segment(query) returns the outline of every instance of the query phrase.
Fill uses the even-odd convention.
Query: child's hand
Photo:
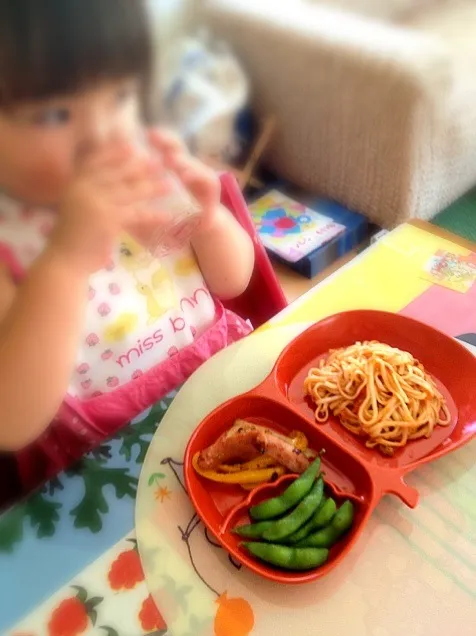
[[[159,156],[162,160],[165,168],[169,169],[176,174],[186,189],[193,197],[201,208],[201,219],[199,227],[201,231],[206,230],[214,224],[220,205],[220,198],[221,190],[219,178],[215,171],[190,155],[185,145],[173,134],[162,130],[155,130],[150,133],[150,139],[152,146],[156,149]]]
[[[114,141],[89,156],[80,167],[76,176],[67,190],[60,206],[60,217],[51,242],[51,248],[62,252],[72,266],[80,269],[86,274],[96,271],[105,265],[110,254],[113,243],[119,233],[135,225],[148,222],[147,202],[162,194],[160,181],[157,177],[158,161],[142,156],[138,156],[126,143]]]

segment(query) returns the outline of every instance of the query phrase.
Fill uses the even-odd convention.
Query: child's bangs
[[[150,69],[151,57],[151,44],[147,14],[142,0],[3,0],[0,4],[0,105],[7,107],[17,102],[48,98],[74,92],[94,83],[134,76],[147,80]]]

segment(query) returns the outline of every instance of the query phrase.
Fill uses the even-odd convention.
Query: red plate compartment
[[[356,542],[367,519],[380,497],[380,490],[376,491],[370,474],[358,459],[348,455],[345,450],[299,414],[292,411],[288,406],[263,395],[251,392],[227,402],[209,415],[194,432],[187,446],[184,463],[184,473],[187,491],[200,518],[228,552],[253,571],[273,581],[283,583],[300,583],[309,582],[323,576],[339,562]],[[350,497],[355,504],[356,512],[352,531],[332,549],[329,561],[323,567],[306,572],[288,572],[274,568],[256,560],[239,547],[241,539],[230,532],[233,527],[246,521],[248,505],[282,492],[291,476],[285,475],[275,483],[260,486],[249,494],[238,486],[215,483],[200,477],[192,468],[192,459],[195,453],[210,445],[223,433],[230,428],[237,419],[244,419],[273,429],[288,435],[293,430],[300,430],[307,436],[310,448],[318,451],[325,448],[322,464],[327,489],[335,495],[337,501]]]
[[[368,310],[361,310],[334,315],[316,324],[299,336],[283,351],[270,375],[259,387],[220,406],[199,425],[190,439],[185,453],[184,474],[188,493],[200,518],[228,552],[253,571],[271,580],[282,583],[306,583],[322,577],[340,562],[356,542],[368,518],[382,496],[387,493],[395,494],[411,507],[417,506],[418,492],[407,486],[403,479],[404,475],[422,464],[442,456],[469,441],[476,433],[476,360],[471,353],[453,339],[426,325],[400,315]],[[249,506],[281,492],[292,477],[286,475],[273,484],[262,485],[249,494],[239,487],[211,482],[197,475],[191,464],[193,455],[211,444],[234,423],[236,419],[245,419],[289,435],[292,430],[302,430],[308,438],[310,447],[317,451],[324,448],[323,467],[327,489],[333,491],[337,499],[352,498],[356,507],[356,518],[351,532],[332,549],[329,561],[321,568],[307,572],[286,572],[261,563],[239,548],[240,539],[230,532],[231,528],[246,521]],[[313,406],[304,396],[303,383],[307,371],[331,349],[350,345],[362,340],[378,340],[412,353],[434,378],[447,401],[452,418],[450,426],[437,428],[429,440],[418,440],[395,452],[394,457],[386,457],[377,450],[367,448],[362,440],[352,435],[333,418],[322,424],[315,422]]]
[[[425,324],[403,316],[377,311],[361,310],[334,315],[314,325],[294,340],[281,354],[271,375],[264,383],[277,388],[295,409],[334,439],[344,443],[349,452],[360,457],[366,464],[380,469],[376,474],[393,472],[403,476],[420,465],[442,456],[468,442],[476,434],[476,359],[467,349],[455,340]],[[403,449],[397,449],[393,457],[387,457],[375,449],[368,449],[363,440],[351,434],[332,415],[326,423],[315,423],[313,403],[304,394],[303,385],[308,369],[316,365],[319,359],[331,349],[348,346],[356,341],[377,340],[409,352],[424,365],[425,369],[432,375],[447,402],[452,419],[448,427],[436,427],[431,438],[409,442]]]
[[[353,526],[353,531],[348,533],[331,548],[328,562],[321,567],[307,572],[289,572],[266,565],[240,549],[239,544],[243,540],[228,531],[237,526],[252,523],[248,513],[249,508],[269,498],[281,494],[286,488],[298,475],[282,475],[275,483],[261,485],[254,490],[232,510],[225,519],[221,531],[221,541],[223,546],[244,564],[254,572],[276,582],[294,584],[310,582],[324,576],[340,562],[351,549],[357,540],[372,509],[360,496],[342,492],[332,484],[326,483],[325,494],[332,497],[339,507],[345,499],[350,499],[354,505],[355,516]],[[324,461],[324,471],[326,466]]]

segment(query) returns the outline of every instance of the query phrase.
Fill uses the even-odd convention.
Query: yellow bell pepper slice
[[[308,447],[308,441],[306,435],[300,431],[292,431],[290,435],[290,437],[294,443],[295,447],[302,451],[307,449]]]
[[[261,456],[247,462],[239,464],[222,464],[218,467],[218,471],[225,473],[235,473],[244,471],[257,469],[268,468],[273,466],[277,466],[276,460],[266,455],[261,455]]]
[[[277,467],[242,471],[234,473],[227,474],[209,470],[202,470],[198,465],[198,461],[199,453],[196,453],[192,460],[192,464],[196,472],[203,477],[216,482],[232,484],[255,484],[270,481],[283,474],[286,470],[282,467]]]

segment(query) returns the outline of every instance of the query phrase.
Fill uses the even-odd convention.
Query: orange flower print
[[[142,629],[144,629],[146,633],[157,632],[165,634],[167,630],[167,626],[151,595],[149,595],[147,599],[143,602],[139,615],[139,619]]]
[[[48,626],[48,636],[78,636],[87,630],[90,622],[94,625],[96,621],[97,614],[95,608],[103,599],[99,597],[88,599],[86,590],[83,588],[75,587],[78,593],[75,597],[72,597],[62,601],[58,607],[52,613]]]
[[[249,603],[245,600],[241,598],[228,599],[226,592],[217,599],[218,609],[215,617],[214,626],[214,630],[215,636],[249,636],[254,626],[254,613]]]
[[[111,589],[115,591],[129,590],[134,588],[145,579],[139,555],[136,549],[130,549],[121,553],[112,564],[108,574],[108,579]]]
[[[163,487],[159,487],[155,492],[155,499],[160,501],[160,503],[164,503],[165,499],[170,499],[172,492],[165,486]]]

